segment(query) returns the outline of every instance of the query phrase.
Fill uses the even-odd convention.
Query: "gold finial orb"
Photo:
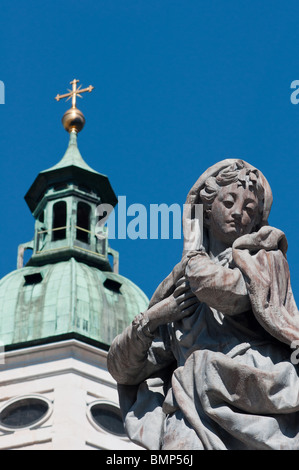
[[[83,114],[76,106],[76,100],[77,96],[82,98],[81,93],[86,92],[90,92],[95,88],[90,85],[89,87],[82,89],[81,86],[77,87],[78,80],[74,79],[70,84],[72,85],[72,90],[67,90],[70,92],[62,95],[58,95],[54,98],[58,101],[63,98],[67,98],[67,100],[72,98],[72,107],[63,114],[62,123],[64,127],[67,132],[80,132],[83,128],[85,124],[85,119]]]
[[[74,131],[78,133],[82,130],[85,124],[85,119],[83,114],[79,109],[75,107],[74,109],[73,107],[71,108],[65,112],[62,118],[62,122],[63,126],[68,133],[69,131],[69,133]]]

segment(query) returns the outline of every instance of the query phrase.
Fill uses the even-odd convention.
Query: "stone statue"
[[[269,184],[261,172],[242,160],[228,159],[215,164],[202,175],[189,192],[186,204],[203,204],[203,233],[199,232],[192,210],[183,216],[184,246],[182,259],[154,293],[147,311],[137,316],[129,327],[113,341],[108,356],[108,368],[118,384],[120,403],[128,435],[132,441],[150,450],[253,449],[299,449],[299,367],[294,359],[294,346],[299,346],[299,314],[291,289],[289,270],[286,256],[287,242],[283,232],[267,224],[272,202],[272,194]],[[192,229],[195,241],[190,245]]]

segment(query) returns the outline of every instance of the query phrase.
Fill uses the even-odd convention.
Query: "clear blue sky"
[[[68,137],[61,124],[61,118],[70,103],[54,101],[56,94],[65,92],[72,78],[78,78],[84,87],[92,84],[95,88],[92,94],[87,94],[79,104],[86,117],[86,125],[79,137],[79,148],[87,163],[101,173],[108,175],[116,195],[126,195],[128,204],[184,203],[188,191],[200,174],[213,163],[228,157],[242,158],[259,168],[269,180],[275,197],[269,223],[286,232],[289,244],[288,256],[295,299],[299,299],[298,235],[299,215],[298,207],[299,107],[290,103],[291,81],[299,79],[299,1],[185,0],[66,0],[22,1],[2,2],[0,16],[1,63],[0,78],[5,84],[5,105],[0,105],[1,236],[0,278],[15,268],[18,245],[33,238],[34,220],[24,200],[24,196],[38,173],[58,162],[66,150]],[[157,285],[180,259],[182,240],[116,240],[110,245],[120,252],[120,273],[134,281],[150,297]]]

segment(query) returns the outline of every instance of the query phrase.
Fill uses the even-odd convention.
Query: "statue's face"
[[[209,220],[209,227],[210,235],[229,246],[240,236],[251,232],[257,221],[258,213],[258,199],[256,193],[247,187],[245,188],[237,182],[227,186],[221,187],[212,205]]]

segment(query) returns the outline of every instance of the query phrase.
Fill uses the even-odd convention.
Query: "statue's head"
[[[264,190],[259,178],[258,170],[245,167],[244,162],[237,161],[220,171],[216,176],[211,176],[206,179],[204,186],[200,191],[200,199],[203,204],[204,225],[212,236],[228,245],[232,244],[237,237],[254,231],[261,223],[263,211],[264,194]]]
[[[201,240],[192,242],[193,249],[197,249],[200,244],[204,243],[211,235],[231,246],[235,239],[244,234],[259,230],[263,225],[267,225],[272,202],[272,194],[271,189],[266,179],[261,172],[243,160],[237,159],[227,159],[217,163],[205,171],[193,186],[187,196],[186,205],[191,208],[190,215],[196,219],[196,211],[192,211],[192,207],[198,204],[203,204],[203,233],[201,233]],[[185,217],[183,225],[187,226]]]

